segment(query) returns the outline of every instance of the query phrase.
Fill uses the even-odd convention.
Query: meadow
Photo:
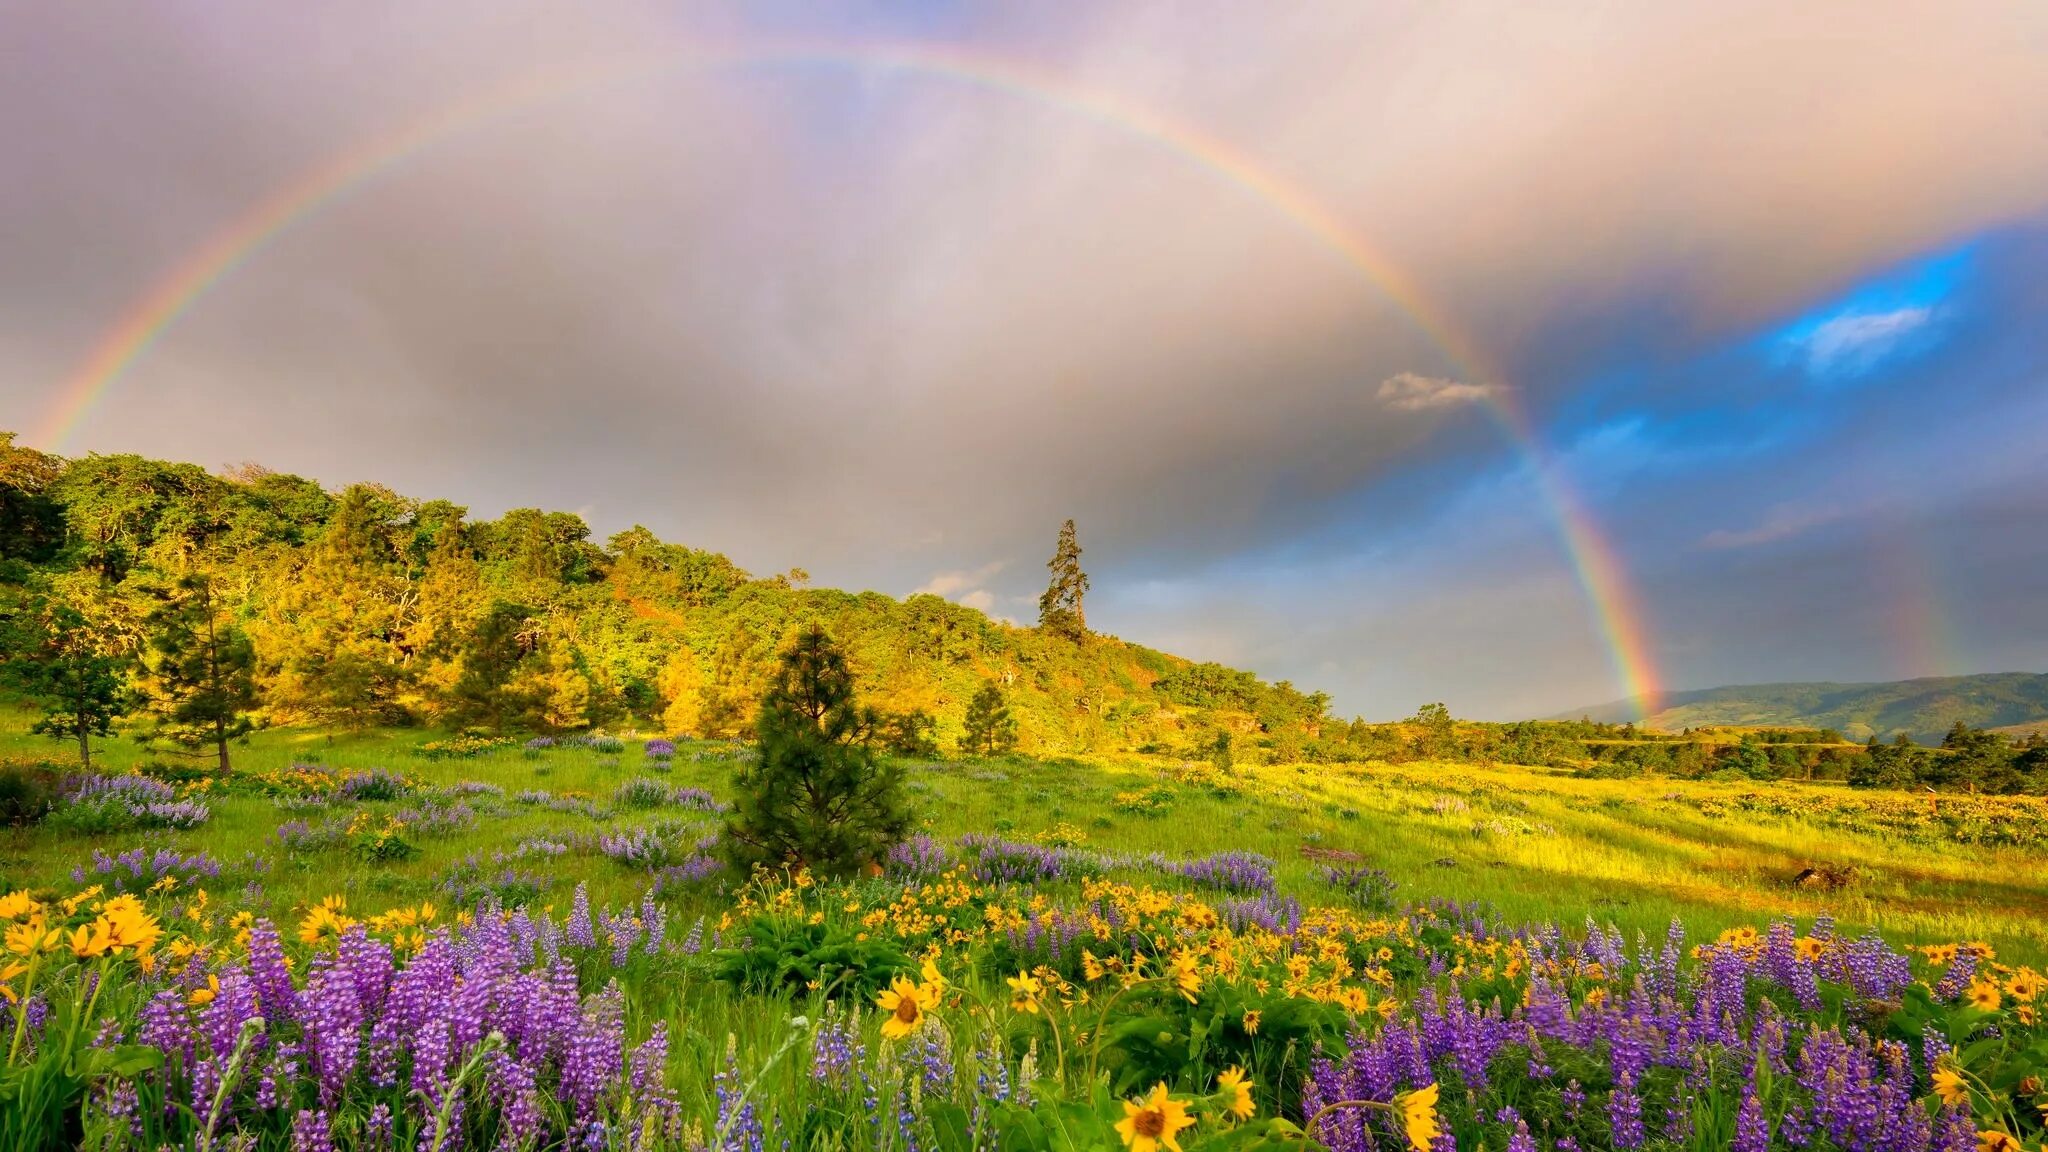
[[[239,748],[228,780],[106,742],[101,773],[150,770],[161,779],[77,795],[37,825],[0,830],[0,893],[18,892],[8,922],[107,928],[109,945],[16,950],[6,1136],[16,1145],[1011,1148],[1334,1146],[1339,1147],[1976,1147],[1980,1131],[2040,1140],[2039,1079],[2048,1051],[2034,1027],[2029,973],[2048,960],[2048,802],[2019,798],[1936,797],[1789,783],[1583,779],[1559,770],[1436,764],[1233,765],[1130,756],[911,762],[906,774],[920,829],[879,875],[833,885],[802,875],[731,876],[709,851],[743,743],[623,737],[526,742],[411,730],[276,729]],[[1872,1117],[1824,1122],[1829,1043]],[[306,1007],[351,971],[355,985],[336,1024]],[[542,988],[558,996],[556,1033],[522,1036]],[[433,1000],[498,987],[436,1032]],[[140,915],[163,935],[122,954],[122,924]],[[396,1020],[405,974],[427,970],[412,1014]],[[50,746],[18,735],[0,757],[48,756]],[[45,1060],[62,1026],[75,1033],[67,1063]],[[1959,1097],[1934,1076],[1951,1067],[1971,1077]]]

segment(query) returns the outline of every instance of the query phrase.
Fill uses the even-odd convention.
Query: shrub
[[[19,826],[35,823],[51,811],[60,796],[61,774],[49,764],[31,762],[0,764],[0,826]]]
[[[343,779],[338,786],[338,793],[345,798],[360,801],[389,801],[401,798],[411,790],[411,784],[402,776],[383,769],[372,769],[367,771],[354,773]]]
[[[909,956],[893,941],[833,924],[782,921],[771,916],[758,916],[745,925],[738,945],[712,953],[712,975],[741,989],[762,993],[787,992],[800,996],[815,988],[828,997],[849,997],[858,1002],[868,1002],[895,977],[915,971]]]

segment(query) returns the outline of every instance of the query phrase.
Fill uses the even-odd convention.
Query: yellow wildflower
[[[1164,1081],[1156,1085],[1146,1097],[1124,1101],[1125,1117],[1114,1126],[1131,1152],[1153,1152],[1162,1146],[1173,1152],[1182,1152],[1177,1140],[1177,1133],[1195,1123],[1184,1103],[1171,1099]]]
[[[188,997],[188,1003],[195,1006],[202,1006],[211,1002],[217,997],[220,988],[218,975],[208,974],[206,986],[194,990]]]
[[[1014,1010],[1035,1014],[1040,1011],[1039,999],[1043,992],[1042,981],[1021,970],[1016,977],[1006,980],[1013,993],[1011,1005]]]
[[[1226,1097],[1222,1108],[1227,1114],[1239,1120],[1248,1119],[1255,1114],[1255,1105],[1251,1094],[1252,1084],[1241,1068],[1233,1066],[1218,1075],[1218,1091]]]
[[[1969,1096],[1967,1085],[1960,1072],[1951,1067],[1938,1067],[1932,1077],[1934,1092],[1946,1105],[1959,1106],[1967,1104]]]
[[[1967,999],[1971,1005],[1982,1010],[1991,1011],[1997,1010],[2003,1000],[1997,985],[1989,980],[1977,980],[1972,983],[1967,994]]]
[[[904,977],[898,976],[890,988],[877,996],[877,1005],[890,1015],[883,1022],[881,1030],[884,1037],[890,1039],[900,1039],[913,1033],[921,1027],[929,1011],[938,1004],[939,992],[928,985],[919,985]]]
[[[1431,1145],[1441,1134],[1436,1108],[1440,1090],[1438,1084],[1432,1083],[1425,1088],[1396,1097],[1401,1109],[1404,1132],[1416,1152],[1429,1152]]]

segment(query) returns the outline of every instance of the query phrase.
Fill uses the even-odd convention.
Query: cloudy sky
[[[1099,630],[1331,690],[1341,711],[1384,718],[1440,698],[1466,716],[1546,714],[1657,686],[2048,668],[2048,7],[2037,3],[1391,3],[737,4],[171,0],[152,5],[13,5],[0,10],[0,425],[61,453],[132,451],[217,465],[249,459],[337,484],[368,478],[493,515],[526,504],[580,510],[602,536],[637,522],[765,572],[802,565],[822,584],[940,595],[1028,618],[1060,520],[1079,521]]]

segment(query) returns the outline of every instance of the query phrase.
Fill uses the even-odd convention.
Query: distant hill
[[[1959,719],[1973,726],[2027,732],[2048,724],[2048,674],[2011,672],[1872,683],[1787,683],[1728,686],[1674,693],[1664,699],[1662,709],[1642,721],[1649,727],[1670,731],[1709,726],[1772,726],[1832,728],[1859,742],[1873,735],[1886,740],[1903,731],[1921,742],[1937,739]],[[1559,719],[1589,718],[1617,723],[1635,717],[1632,703],[1619,702],[1560,715]]]

